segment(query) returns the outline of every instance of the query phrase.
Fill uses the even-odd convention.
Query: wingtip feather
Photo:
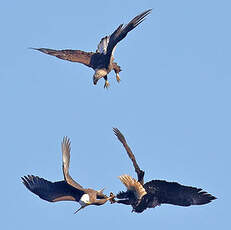
[[[214,200],[218,198],[214,196],[205,191],[201,190],[203,189],[198,189],[197,195],[196,195],[194,199],[193,197],[193,204],[196,205],[201,205],[209,203]]]

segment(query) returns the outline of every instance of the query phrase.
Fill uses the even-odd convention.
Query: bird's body
[[[176,182],[169,182],[162,180],[153,180],[146,183],[142,186],[144,188],[145,194],[139,198],[137,198],[132,191],[128,189],[126,192],[121,192],[117,194],[118,203],[128,204],[132,206],[134,211],[138,213],[142,212],[148,208],[154,208],[163,204],[170,204],[180,206],[185,206],[185,207],[193,205],[201,205],[206,204],[212,201],[215,197],[202,190],[195,187],[187,186],[182,185]],[[123,175],[131,180],[136,180],[127,175]],[[121,182],[124,180],[120,178]]]
[[[122,134],[118,129],[113,128],[115,134],[124,146],[127,152],[129,157],[132,160],[138,179],[137,181],[128,175],[123,175],[119,177],[120,181],[127,187],[127,191],[118,192],[117,196],[118,200],[113,200],[115,202],[133,206],[133,211],[139,213],[143,212],[146,208],[153,208],[162,204],[169,204],[181,206],[201,205],[206,204],[217,198],[199,188],[189,186],[185,186],[180,184],[176,182],[169,182],[162,180],[152,180],[148,182],[144,183],[144,172],[139,167],[137,163],[134,155],[131,150],[127,144],[126,140]]]
[[[116,78],[119,83],[120,80],[119,73],[122,69],[114,61],[114,54],[115,48],[118,42],[125,38],[127,34],[143,21],[146,16],[151,12],[151,9],[140,14],[134,18],[125,26],[122,24],[109,36],[102,38],[97,48],[96,52],[87,52],[79,50],[69,50],[71,49],[63,50],[58,50],[43,48],[31,48],[39,51],[56,57],[62,59],[74,62],[78,62],[83,64],[94,69],[95,72],[93,78],[93,83],[96,84],[100,78],[105,78],[105,83],[104,87],[108,88],[109,84],[107,79],[107,75],[113,70],[114,70],[116,74]]]
[[[72,178],[69,174],[70,152],[70,141],[68,138],[64,137],[62,144],[62,148],[63,172],[65,180],[56,182],[51,182],[40,177],[31,175],[25,176],[21,178],[24,185],[32,192],[40,197],[40,198],[50,202],[67,201],[74,201],[79,202],[81,206],[76,212],[85,207],[89,205],[102,205],[112,198],[110,198],[103,194],[103,190],[96,191],[96,190],[89,188],[84,188],[74,180]]]

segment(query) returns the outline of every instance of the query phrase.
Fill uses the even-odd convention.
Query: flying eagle
[[[109,74],[111,70],[114,70],[116,74],[116,78],[119,83],[120,81],[119,73],[122,69],[114,61],[114,54],[115,48],[118,42],[125,38],[127,34],[142,22],[145,18],[151,11],[151,9],[149,9],[140,14],[134,18],[126,25],[121,24],[110,36],[106,36],[102,38],[97,48],[96,52],[86,52],[79,50],[56,50],[44,48],[31,48],[37,50],[50,55],[55,56],[58,58],[74,62],[78,62],[83,64],[94,69],[95,72],[93,76],[93,82],[95,86],[100,78],[105,78],[105,83],[104,88],[109,88],[109,83],[107,79],[107,75]]]
[[[134,212],[140,213],[149,208],[153,208],[162,204],[169,204],[181,206],[200,205],[206,204],[217,198],[199,188],[189,186],[185,186],[175,182],[169,182],[162,180],[152,180],[148,182],[144,183],[144,171],[140,169],[136,161],[135,157],[122,134],[117,128],[112,128],[115,134],[119,140],[123,145],[129,157],[132,161],[134,167],[137,174],[138,180],[134,179],[128,175],[123,175],[119,177],[122,183],[126,186],[127,190],[126,192],[123,191],[118,193],[116,196],[119,200],[111,199],[111,203],[119,203],[132,206]]]
[[[39,196],[40,198],[50,202],[67,201],[74,201],[78,202],[81,206],[75,213],[89,205],[102,205],[112,198],[107,196],[103,194],[103,189],[97,191],[90,188],[84,188],[74,180],[72,178],[69,174],[69,170],[70,154],[71,149],[70,145],[71,143],[69,138],[64,137],[62,143],[62,167],[64,176],[64,180],[55,182],[51,182],[37,176],[30,175],[21,177],[23,184],[33,193]]]

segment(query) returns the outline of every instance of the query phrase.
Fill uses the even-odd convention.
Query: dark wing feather
[[[206,204],[210,202],[215,199],[217,198],[199,188],[187,186],[184,186],[178,183],[174,182],[170,182],[159,180],[152,180],[152,181],[145,183],[144,187],[148,194],[153,194],[158,200],[160,204],[163,203],[177,205],[181,206],[200,205]]]
[[[29,175],[21,178],[24,185],[33,193],[39,196],[40,198],[50,202],[65,201],[79,201],[84,192],[80,190],[78,190],[66,183],[65,181],[51,182],[39,177],[31,175]]]
[[[108,58],[108,62],[110,62],[110,60],[112,53],[113,49],[119,41],[120,41],[125,38],[128,33],[141,23],[144,19],[152,10],[150,9],[146,11],[145,11],[134,18],[125,26],[123,28],[123,24],[122,24],[110,35],[110,39],[107,48],[107,54],[106,54]]]
[[[115,197],[119,199],[115,202],[127,205],[137,206],[136,205],[138,201],[133,191],[127,191],[125,192],[121,191],[116,195],[117,196]]]
[[[92,52],[86,52],[79,50],[68,50],[70,49],[64,50],[56,50],[44,48],[30,48],[36,50],[37,50],[44,53],[49,55],[56,56],[56,57],[64,60],[68,60],[68,61],[81,63],[89,67],[93,67],[91,65],[91,58],[94,53]]]
[[[136,174],[137,173],[138,180],[142,185],[143,183],[144,171],[140,169],[136,161],[135,157],[127,143],[125,137],[123,135],[117,128],[113,128],[114,133],[117,137],[119,140],[123,145],[125,149],[126,150],[129,157],[132,161],[133,165],[135,169]]]

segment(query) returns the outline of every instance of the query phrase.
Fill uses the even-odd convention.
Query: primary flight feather
[[[141,23],[145,18],[151,12],[151,8],[138,15],[134,18],[126,25],[121,24],[111,35],[106,37],[102,38],[97,48],[96,52],[87,52],[79,50],[72,50],[68,49],[64,50],[57,50],[45,48],[31,48],[39,51],[56,57],[62,59],[74,62],[82,63],[83,64],[94,69],[95,72],[93,76],[93,83],[96,85],[99,79],[104,78],[105,82],[104,88],[108,88],[109,84],[107,76],[113,69],[116,74],[116,78],[119,83],[120,80],[119,73],[121,69],[114,60],[114,53],[117,43],[124,39],[128,33]]]
[[[70,153],[71,149],[70,145],[71,143],[69,138],[64,137],[62,143],[62,159],[63,165],[62,163],[64,178],[64,180],[56,182],[51,182],[37,176],[30,175],[21,177],[23,183],[26,187],[29,190],[33,193],[39,196],[40,198],[50,202],[67,201],[74,201],[79,202],[81,206],[75,213],[89,205],[102,205],[112,198],[107,196],[103,194],[102,190],[97,191],[93,189],[89,188],[84,188],[73,179],[69,174]]]
[[[112,199],[112,203],[119,203],[132,206],[134,212],[140,213],[149,208],[153,208],[162,204],[169,204],[181,206],[201,205],[206,204],[217,198],[199,188],[182,185],[176,182],[169,182],[162,180],[152,180],[148,182],[144,183],[144,171],[140,169],[135,158],[135,157],[127,143],[125,138],[121,132],[116,128],[112,128],[115,134],[119,140],[123,145],[129,157],[132,161],[134,167],[137,174],[138,180],[135,179],[128,175],[123,175],[119,177],[121,181],[127,189],[127,191],[120,191],[117,195],[118,200]]]

